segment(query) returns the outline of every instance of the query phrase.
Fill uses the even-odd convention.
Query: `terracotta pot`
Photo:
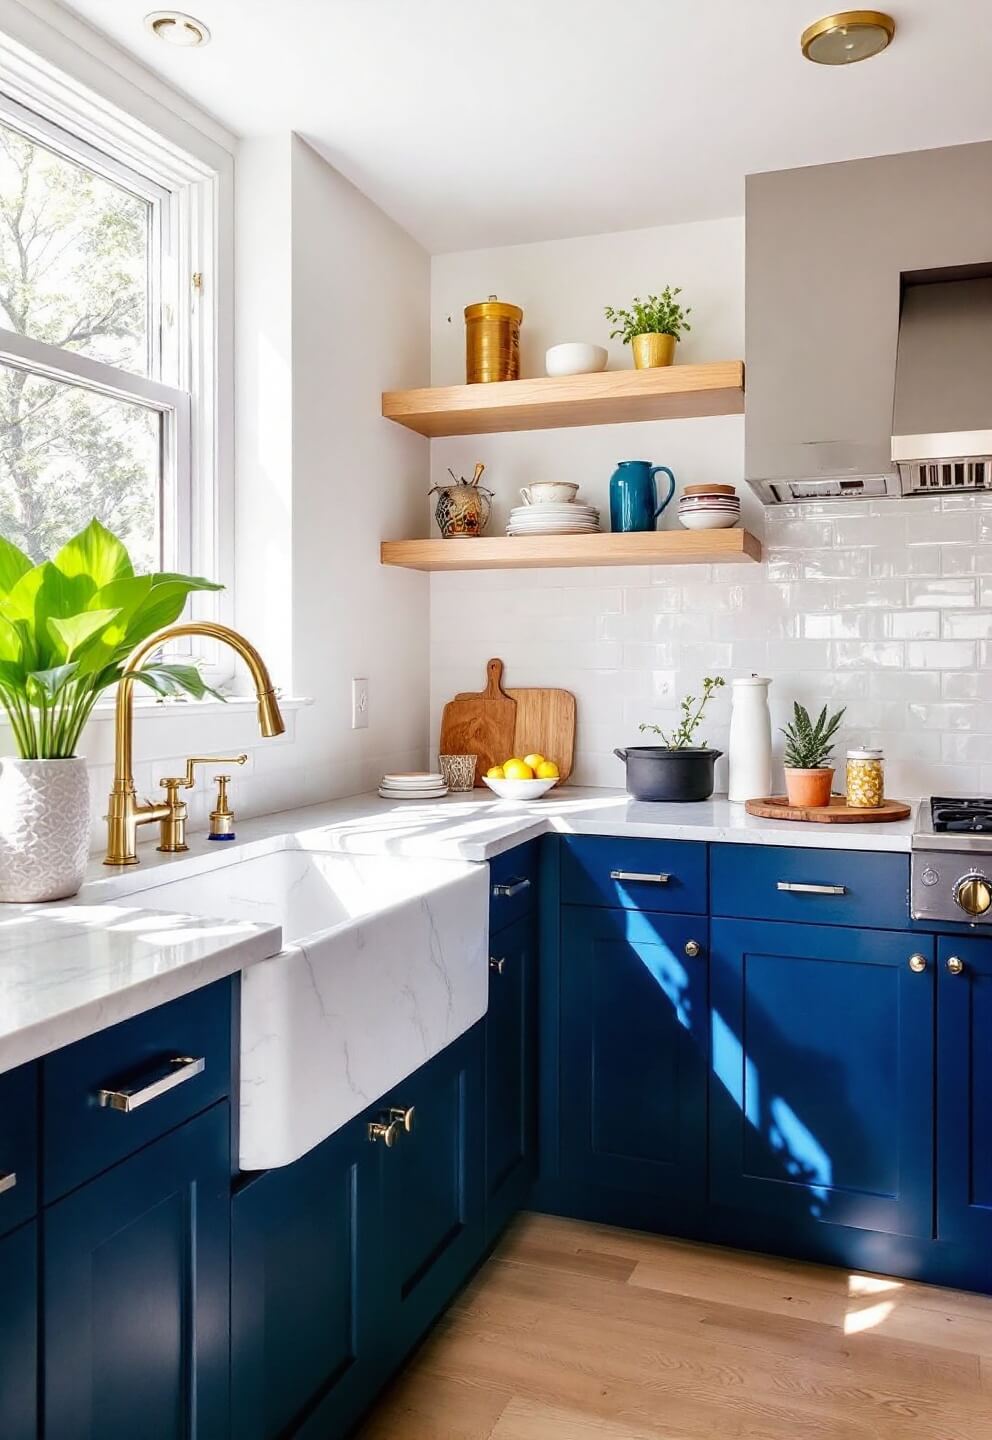
[[[675,357],[676,339],[672,335],[660,333],[649,333],[634,336],[631,341],[635,368],[656,368],[673,365]]]
[[[791,805],[803,807],[820,807],[829,805],[835,771],[833,767],[802,769],[785,767],[785,775],[788,800]]]

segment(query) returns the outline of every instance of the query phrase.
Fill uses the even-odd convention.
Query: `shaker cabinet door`
[[[0,1432],[5,1440],[37,1440],[37,1405],[38,1383],[37,1331],[38,1300],[37,1289],[38,1252],[38,1230],[35,1222],[27,1224],[0,1240]]]
[[[489,1007],[486,1019],[486,1099],[485,1104],[487,1237],[493,1239],[526,1200],[536,1172],[537,1126],[537,1048],[536,1044],[537,960],[534,919],[528,916],[490,937]]]
[[[932,1171],[934,943],[929,935],[769,922],[714,920],[711,927],[711,1197],[717,1203],[804,1225],[813,1222],[927,1238],[932,1228]]]
[[[987,1256],[992,1250],[992,939],[942,938],[938,944],[937,1169],[937,1238],[967,1245]]]
[[[707,925],[700,917],[566,906],[563,911],[561,946],[561,1166],[563,1178],[576,1184],[657,1197],[659,1220],[667,1210],[680,1210],[703,1197],[706,1159]]]

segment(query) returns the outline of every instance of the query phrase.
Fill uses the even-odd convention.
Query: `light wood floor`
[[[827,1268],[712,1248],[538,1215],[522,1216],[361,1429],[362,1440],[712,1440],[992,1440],[992,1299]]]

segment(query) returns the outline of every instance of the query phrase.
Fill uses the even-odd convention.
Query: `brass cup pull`
[[[927,961],[926,957],[918,953],[912,955],[909,960],[909,967],[913,973],[920,974],[924,972],[927,968]]]
[[[699,956],[702,948],[697,941],[690,939],[685,943],[684,952],[688,958],[695,958]]]
[[[401,1128],[398,1122],[394,1119],[389,1121],[382,1121],[370,1122],[368,1126],[368,1137],[370,1142],[374,1143],[382,1141],[387,1148],[393,1148]]]
[[[406,1108],[400,1107],[390,1107],[389,1114],[391,1121],[398,1125],[407,1134],[412,1133],[414,1127],[415,1107],[411,1106]]]
[[[959,976],[963,974],[965,969],[964,961],[959,956],[950,956],[946,963],[946,968],[949,974],[953,976]]]
[[[490,956],[489,961],[489,968],[497,974],[503,975],[506,963],[506,957],[500,957],[498,958]]]
[[[17,1183],[17,1176],[15,1172],[8,1172],[0,1175],[0,1194],[6,1193],[14,1188]]]

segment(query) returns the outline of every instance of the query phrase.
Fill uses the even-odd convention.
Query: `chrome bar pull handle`
[[[847,891],[845,885],[836,885],[778,881],[776,890],[784,892],[823,895],[845,895]]]
[[[8,1172],[0,1175],[0,1194],[6,1193],[14,1188],[17,1183],[17,1177],[16,1172]]]
[[[610,878],[615,881],[622,881],[647,884],[666,885],[671,881],[671,874],[663,872],[659,873],[650,873],[632,872],[621,870],[610,871]]]
[[[125,1113],[129,1113],[200,1075],[205,1069],[205,1057],[178,1056],[171,1059],[157,1069],[146,1083],[135,1088],[124,1086],[114,1089],[102,1088],[97,1091],[98,1104],[103,1108],[108,1108]]]
[[[495,897],[510,898],[530,888],[532,881],[528,878],[523,878],[493,885],[492,892]]]

